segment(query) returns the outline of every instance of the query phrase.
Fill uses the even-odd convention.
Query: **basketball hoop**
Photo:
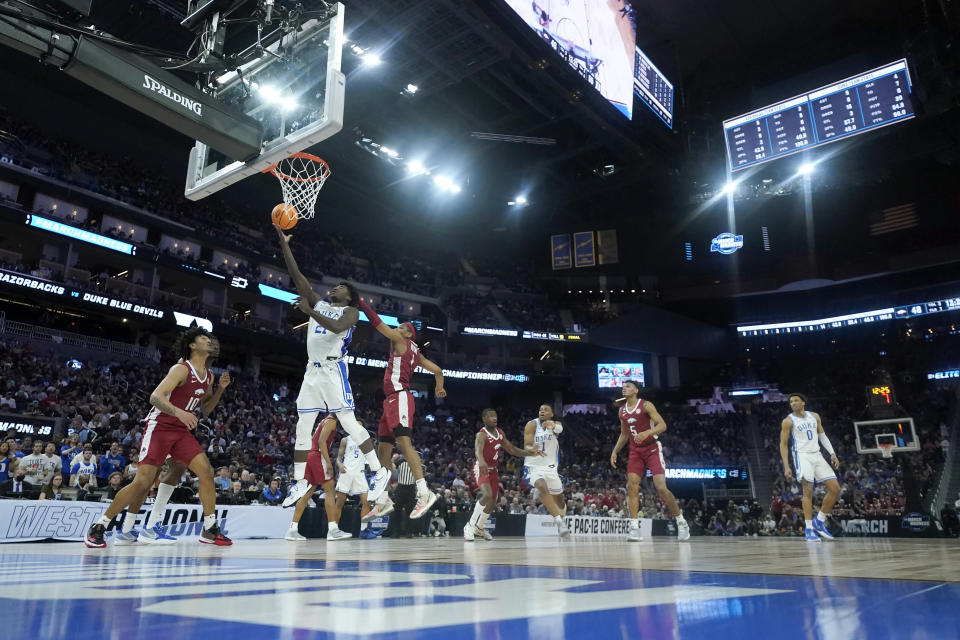
[[[894,446],[891,442],[886,444],[880,444],[878,445],[881,451],[882,458],[892,458],[892,451]]]
[[[296,153],[261,171],[274,175],[281,183],[283,202],[296,208],[297,219],[312,219],[314,215],[314,207],[320,190],[331,173],[329,166],[323,159],[307,153]]]

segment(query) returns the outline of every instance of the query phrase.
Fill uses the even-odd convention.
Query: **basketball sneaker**
[[[218,525],[214,524],[211,528],[203,531],[198,539],[199,542],[205,544],[212,544],[218,546],[230,546],[233,544],[231,540],[222,533]]]
[[[689,540],[690,536],[690,532],[689,525],[686,520],[678,520],[676,524],[678,532],[678,541],[684,541]]]
[[[426,494],[422,494],[418,496],[417,502],[409,517],[411,519],[415,519],[419,518],[429,511],[436,502],[437,498],[436,494],[428,491]]]
[[[483,527],[476,527],[474,532],[475,536],[480,538],[486,541],[493,541],[493,536]]]
[[[305,495],[309,488],[309,484],[305,478],[299,480],[293,485],[289,487],[288,495],[284,500],[282,504],[283,508],[288,508],[295,505],[303,495]]]
[[[819,542],[820,538],[814,528],[805,528],[804,532],[806,541],[811,542]]]
[[[475,529],[469,522],[464,526],[463,533],[463,537],[465,541],[469,542],[473,542],[475,539],[474,533]]]
[[[369,486],[368,499],[370,501],[376,501],[385,491],[389,482],[390,476],[390,472],[385,468],[381,467],[368,481]]]
[[[629,529],[627,537],[628,541],[641,541],[642,539],[640,532],[640,528],[631,526]]]
[[[376,539],[378,537],[377,533],[370,528],[366,528],[361,531],[359,538],[368,540],[372,539]]]
[[[394,511],[394,503],[390,498],[386,498],[383,502],[377,502],[374,506],[366,515],[361,518],[361,523],[366,523],[391,513]]]
[[[139,533],[139,541],[146,544],[173,544],[177,542],[177,538],[171,536],[166,533],[166,527],[156,524],[148,529],[142,529]]]
[[[297,529],[290,528],[285,535],[284,538],[289,541],[305,541],[308,539],[299,533]]]
[[[84,538],[85,546],[89,548],[105,548],[107,545],[104,538],[105,532],[105,527],[98,523],[91,526]]]
[[[570,536],[570,531],[565,522],[562,521],[557,524],[558,534],[561,538],[565,538]]]
[[[351,533],[338,529],[329,529],[326,538],[329,541],[333,541],[351,538],[354,536]]]
[[[136,544],[138,540],[138,533],[135,529],[125,533],[121,531],[116,532],[114,536],[114,546],[127,546]]]
[[[834,540],[834,536],[830,533],[826,526],[826,522],[822,521],[817,518],[814,518],[813,523],[813,530],[821,537],[830,540]]]

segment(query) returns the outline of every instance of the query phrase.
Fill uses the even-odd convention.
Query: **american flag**
[[[871,215],[870,235],[874,236],[899,231],[918,226],[919,220],[915,203],[909,203],[888,208]]]

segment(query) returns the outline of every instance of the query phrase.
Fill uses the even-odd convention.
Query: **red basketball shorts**
[[[322,485],[334,479],[333,469],[328,467],[321,453],[317,451],[310,451],[306,462],[305,477],[309,484],[313,486]]]
[[[415,407],[414,396],[408,391],[402,391],[387,396],[383,402],[383,411],[378,428],[378,435],[393,437],[396,427],[404,427],[412,430]]]
[[[651,475],[665,475],[665,464],[662,451],[662,444],[659,442],[652,446],[648,446],[640,448],[630,448],[627,472],[637,474],[642,478],[647,470],[651,471]]]
[[[169,454],[173,460],[182,462],[187,465],[199,454],[203,453],[203,449],[197,441],[192,432],[185,427],[171,427],[148,421],[146,430],[141,444],[139,463],[154,466],[162,466]]]
[[[499,481],[498,469],[489,467],[487,473],[481,474],[479,469],[479,465],[476,461],[473,468],[474,478],[479,489],[481,484],[489,484],[492,494],[492,498],[495,504],[498,497]]]

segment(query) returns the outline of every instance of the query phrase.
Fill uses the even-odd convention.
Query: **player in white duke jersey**
[[[840,494],[841,490],[834,471],[839,468],[839,462],[832,445],[823,428],[820,415],[805,410],[806,397],[798,393],[789,394],[789,403],[792,411],[781,423],[780,449],[785,477],[789,480],[793,478],[787,451],[791,452],[797,476],[803,486],[802,507],[805,520],[805,537],[807,541],[818,542],[821,537],[832,540],[834,536],[827,529],[826,520]],[[827,491],[818,514],[813,519],[813,490],[816,482],[824,483]],[[830,455],[832,468],[825,461],[820,450],[821,443]]]
[[[570,533],[563,520],[566,511],[562,483],[558,473],[558,464],[559,442],[557,437],[563,430],[562,424],[554,419],[554,413],[549,404],[542,404],[538,411],[538,418],[527,422],[524,432],[524,449],[541,451],[543,456],[524,457],[524,477],[529,484],[537,488],[542,502],[554,520],[560,537],[568,537]]]
[[[310,488],[305,476],[307,459],[310,451],[314,423],[321,411],[335,415],[343,429],[358,442],[366,462],[374,474],[370,481],[368,496],[373,501],[385,491],[391,473],[382,467],[376,454],[373,441],[354,415],[354,401],[349,381],[346,355],[359,315],[357,307],[359,296],[355,287],[343,281],[331,290],[330,303],[323,300],[313,289],[306,277],[300,272],[289,246],[290,236],[274,224],[277,230],[286,267],[300,296],[297,306],[309,316],[307,340],[308,361],[302,385],[296,401],[299,417],[297,424],[294,457],[294,475],[296,483],[291,486],[283,506],[293,506]]]
[[[368,488],[364,472],[365,460],[363,455],[353,438],[348,435],[340,440],[337,458],[337,465],[339,472],[339,477],[335,486],[338,517],[348,496],[358,496],[362,504],[361,519],[369,512],[371,508],[367,498]],[[361,536],[364,537],[364,532],[369,524],[361,521]]]

